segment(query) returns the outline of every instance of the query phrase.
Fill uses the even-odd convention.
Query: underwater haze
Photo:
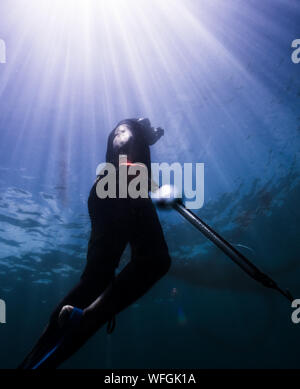
[[[0,368],[16,368],[38,338],[55,306],[78,280],[85,265],[90,228],[87,206],[89,191],[94,181],[97,164],[105,160],[107,136],[121,119],[135,117],[149,117],[154,125],[165,129],[165,136],[151,149],[153,162],[205,163],[205,200],[203,208],[195,212],[261,269],[300,299],[300,65],[292,62],[292,42],[300,36],[300,0],[42,0],[0,0],[0,38],[5,44],[5,63],[0,63],[0,298],[6,302],[6,324],[0,324]],[[300,326],[291,321],[292,307],[282,295],[255,282],[174,211],[158,211],[173,261],[170,272],[143,297],[117,317],[117,327],[112,335],[107,335],[104,327],[75,355],[61,366],[67,368],[299,368]],[[126,249],[121,265],[128,261],[130,254]]]

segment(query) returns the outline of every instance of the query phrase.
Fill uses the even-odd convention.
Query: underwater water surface
[[[93,0],[83,14],[76,13],[70,0],[65,1],[69,8],[62,18],[62,7],[41,7],[36,0],[2,0],[0,6],[0,38],[6,42],[7,62],[0,65],[0,298],[6,301],[8,322],[0,326],[0,368],[15,368],[22,360],[44,328],[53,308],[77,281],[85,264],[90,227],[87,208],[87,200],[98,163],[104,162],[107,136],[117,122],[124,118],[145,116],[165,129],[165,136],[152,150],[152,160],[156,162],[205,163],[205,202],[203,208],[194,211],[265,272],[300,299],[300,176],[300,65],[291,61],[291,42],[299,37],[300,2],[291,0],[226,0],[220,0],[128,1],[122,10],[120,3],[113,7],[97,6]],[[298,353],[300,345],[300,327],[292,323],[290,303],[277,293],[261,286],[246,275],[196,230],[173,211],[158,211],[172,258],[171,271],[150,292],[117,317],[117,326],[113,335],[107,335],[104,327],[75,355],[61,367],[71,368],[299,368]],[[130,253],[126,249],[121,266],[128,261]]]

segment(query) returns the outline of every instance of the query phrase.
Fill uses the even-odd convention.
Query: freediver
[[[96,189],[97,182],[101,179],[99,175],[89,194],[88,207],[91,224],[91,233],[88,245],[86,265],[79,282],[74,288],[58,305],[52,314],[49,323],[35,346],[18,368],[23,369],[52,369],[57,367],[72,355],[99,329],[108,323],[108,330],[112,331],[114,327],[114,319],[116,315],[141,297],[159,280],[168,272],[171,262],[165,238],[154,206],[150,197],[144,198],[123,198],[118,197],[101,199],[97,196]],[[156,143],[165,132],[160,128],[153,128],[149,119],[128,119],[121,121],[109,135],[107,145],[106,162],[113,164],[118,172],[120,155],[126,155],[130,165],[137,163],[146,165],[151,177],[151,170],[150,146]],[[119,274],[115,275],[122,253],[129,242],[131,249],[131,260]]]

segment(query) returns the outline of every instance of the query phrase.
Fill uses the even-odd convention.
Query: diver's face
[[[113,147],[117,149],[120,149],[129,143],[133,136],[132,132],[128,126],[124,124],[121,125],[116,128],[115,133],[115,135],[113,141]]]

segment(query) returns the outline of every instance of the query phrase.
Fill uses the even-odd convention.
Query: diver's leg
[[[62,330],[59,325],[58,320],[58,316],[63,306],[72,305],[83,309],[89,305],[107,288],[113,277],[115,268],[128,241],[127,229],[122,226],[122,220],[128,219],[128,213],[129,209],[127,199],[121,200],[109,199],[99,199],[96,193],[96,186],[94,185],[90,193],[89,200],[89,212],[92,223],[92,233],[89,243],[86,267],[77,286],[58,304],[51,316],[49,323],[33,349],[19,368],[29,368],[31,362],[33,358],[37,358],[39,354],[44,353],[46,348],[62,336]]]
[[[62,347],[41,366],[42,369],[52,369],[56,368],[75,353],[100,328],[111,319],[112,316],[120,312],[144,295],[155,283],[167,273],[170,265],[170,258],[167,252],[158,254],[157,252],[155,260],[148,258],[144,258],[144,262],[140,264],[134,262],[130,262],[115,279],[113,285],[109,286],[101,296],[85,310],[79,327],[67,336]]]
[[[88,327],[90,322],[90,326],[94,329],[98,328],[106,322],[112,314],[117,313],[121,311],[141,297],[159,280],[168,272],[171,262],[168,249],[160,223],[155,209],[150,199],[139,199],[137,200],[132,200],[134,216],[131,222],[131,233],[130,242],[132,250],[132,260],[117,277],[112,286],[108,287],[104,293],[84,311],[85,320]]]
[[[118,276],[112,286],[108,287],[102,295],[88,307],[84,311],[85,328],[91,328],[92,332],[98,329],[109,320],[111,316],[120,312],[140,298],[169,271],[171,261],[168,252],[161,252],[153,254],[156,256],[140,258],[140,262],[131,261]]]
[[[115,314],[120,312],[146,293],[152,286],[168,272],[171,262],[160,224],[154,208],[151,203],[146,202],[143,208],[135,208],[134,227],[131,238],[132,254],[132,260],[122,271],[116,278],[113,284],[109,286],[101,296],[85,309],[80,327],[76,331],[76,337],[73,333],[54,357],[49,359],[43,368],[55,368],[77,351],[87,340]]]
[[[92,294],[90,289],[91,283],[81,280],[64,299],[60,302],[51,315],[49,322],[44,330],[42,334],[30,352],[19,367],[20,369],[26,368],[30,365],[32,360],[39,358],[39,356],[45,353],[50,344],[52,344],[58,341],[62,335],[62,330],[58,323],[58,315],[61,309],[65,305],[71,305],[82,306],[83,298],[87,298],[87,307],[88,301],[92,301],[93,296],[97,296],[97,292],[94,294]]]
[[[34,347],[19,367],[22,369],[30,368],[35,361],[40,359],[45,353],[49,346],[56,343],[62,337],[63,331],[59,324],[58,318],[61,311],[62,307],[70,305],[82,309],[88,306],[109,286],[113,279],[115,268],[127,243],[126,238],[123,234],[123,239],[119,238],[116,242],[116,231],[112,231],[109,227],[107,233],[103,235],[101,239],[90,242],[89,247],[86,267],[81,277],[80,281],[64,299],[60,302],[52,313],[48,324],[41,336]]]
[[[105,268],[105,272],[107,276],[106,281],[102,276],[102,283],[99,279],[95,280],[91,277],[81,278],[79,282],[57,306],[52,313],[50,317],[49,322],[33,348],[19,367],[24,368],[33,358],[37,359],[39,354],[43,354],[49,345],[57,341],[62,335],[62,330],[60,327],[58,320],[58,316],[63,306],[69,305],[78,307],[82,309],[86,307],[90,304],[104,291],[111,281],[113,277],[113,268],[109,275]]]

